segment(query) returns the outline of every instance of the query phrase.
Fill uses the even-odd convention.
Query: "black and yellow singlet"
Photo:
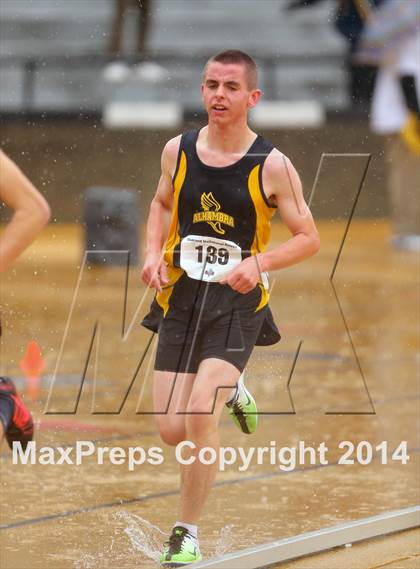
[[[270,237],[270,221],[277,207],[270,204],[264,192],[262,182],[262,172],[265,160],[273,148],[272,144],[258,135],[245,155],[234,164],[223,167],[215,167],[204,164],[197,154],[196,146],[199,130],[192,130],[182,134],[176,168],[173,179],[174,196],[172,214],[164,255],[167,265],[169,282],[162,293],[157,293],[150,313],[142,324],[156,331],[158,321],[166,316],[171,307],[174,296],[179,297],[179,288],[186,289],[187,281],[202,281],[216,283],[233,269],[244,258],[265,251]],[[259,311],[268,304],[268,288],[262,281],[259,286],[261,293],[255,312]]]

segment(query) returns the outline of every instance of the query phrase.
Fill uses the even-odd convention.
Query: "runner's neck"
[[[216,167],[221,159],[224,162],[226,160],[233,163],[239,160],[249,149],[257,137],[256,133],[251,130],[246,124],[244,128],[235,127],[235,129],[227,128],[221,128],[209,125],[200,131],[197,142],[197,148],[200,154],[205,160],[205,162],[210,164],[216,161]]]

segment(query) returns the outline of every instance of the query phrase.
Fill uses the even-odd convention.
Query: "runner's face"
[[[213,62],[208,65],[202,86],[202,98],[207,112],[209,116],[209,120],[221,123],[229,122],[246,117],[248,110],[253,107],[257,103],[261,93],[258,89],[254,89],[250,90],[248,86],[248,80],[245,66],[240,64],[225,64],[218,62]]]

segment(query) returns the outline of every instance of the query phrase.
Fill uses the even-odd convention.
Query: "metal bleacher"
[[[177,101],[190,111],[200,108],[199,85],[203,63],[209,55],[223,49],[234,48],[243,49],[255,56],[261,68],[261,83],[267,100],[316,100],[327,109],[344,109],[347,105],[344,64],[346,44],[333,27],[335,0],[325,0],[313,7],[291,12],[285,10],[286,0],[154,0],[149,47],[151,59],[166,69],[164,80],[157,82],[146,81],[134,76],[118,85],[112,85],[103,78],[103,70],[108,61],[107,47],[109,40],[114,0],[0,0],[0,67],[1,81],[0,110],[2,114],[21,112],[58,112],[69,113],[100,112],[109,101]],[[124,51],[129,58],[134,52],[136,17],[134,8],[125,23]]]

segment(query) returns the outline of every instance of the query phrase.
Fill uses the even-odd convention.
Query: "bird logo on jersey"
[[[193,217],[193,223],[205,222],[209,224],[216,233],[224,235],[226,230],[222,228],[222,223],[234,228],[234,218],[231,216],[220,211],[221,207],[211,192],[201,194],[201,206],[204,211],[195,213]]]

